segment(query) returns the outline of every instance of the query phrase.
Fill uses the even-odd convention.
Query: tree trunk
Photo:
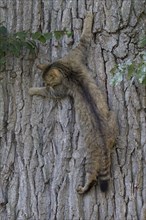
[[[106,0],[70,0],[65,1],[57,0],[31,0],[27,1],[17,0],[0,0],[0,23],[7,26],[10,32],[25,30],[32,32],[39,31],[47,32],[49,31],[66,29],[73,32],[73,36],[69,38],[65,36],[58,41],[54,38],[44,46],[39,46],[39,53],[35,59],[27,54],[23,55],[19,59],[7,58],[6,72],[1,72],[0,91],[0,220],[22,220],[26,219],[35,220],[100,220],[108,219],[123,220],[144,220],[142,212],[146,203],[146,161],[145,157],[146,151],[146,123],[145,119],[146,103],[146,92],[144,86],[124,80],[116,87],[110,86],[111,75],[110,70],[117,64],[136,57],[139,51],[138,42],[144,33],[146,17],[144,13],[145,0],[114,0],[110,1]],[[108,193],[104,194],[100,190],[98,185],[94,186],[89,192],[80,196],[76,191],[77,186],[83,161],[81,157],[80,147],[82,143],[78,124],[75,120],[75,113],[73,104],[69,98],[62,100],[58,103],[54,101],[35,96],[33,98],[28,95],[28,89],[33,86],[38,86],[42,85],[41,75],[36,68],[36,64],[49,60],[53,61],[63,56],[78,42],[87,10],[94,10],[93,36],[88,61],[88,66],[93,71],[93,76],[105,94],[110,108],[116,112],[119,126],[119,134],[117,143],[112,153],[111,181]]]

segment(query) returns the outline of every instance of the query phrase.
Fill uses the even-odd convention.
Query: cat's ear
[[[43,71],[47,68],[49,64],[39,64],[38,63],[37,68]]]
[[[62,76],[61,72],[57,69],[53,69],[52,72],[54,76],[54,77],[58,78],[58,77]]]

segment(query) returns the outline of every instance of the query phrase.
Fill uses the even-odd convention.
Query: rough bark
[[[0,20],[11,32],[23,30],[47,32],[51,30],[59,30],[64,28],[73,31],[74,35],[69,38],[65,37],[58,42],[54,38],[44,46],[40,46],[38,55],[35,59],[24,53],[20,59],[8,58],[6,65],[6,71],[1,73],[3,78],[0,82],[0,220],[21,220],[25,219],[38,220],[82,220],[101,220],[105,219],[134,220],[142,219],[142,211],[146,202],[146,137],[146,121],[145,117],[146,105],[146,92],[144,86],[130,83],[126,80],[116,87],[110,86],[111,75],[110,71],[116,64],[136,57],[139,51],[138,43],[145,30],[145,0],[139,0],[87,0],[70,0],[65,1],[57,0],[32,0],[28,1],[16,0],[0,0]],[[92,43],[88,59],[88,65],[101,88],[105,94],[110,108],[116,112],[120,131],[115,149],[112,154],[112,164],[110,188],[107,194],[101,193],[98,185],[92,188],[89,192],[82,196],[77,194],[76,189],[82,164],[80,146],[82,145],[78,123],[75,121],[73,104],[68,97],[58,103],[35,96],[31,98],[28,94],[28,89],[33,86],[40,86],[43,82],[36,67],[36,63],[60,58],[75,45],[80,37],[84,19],[87,10],[93,10],[94,14],[93,35]]]

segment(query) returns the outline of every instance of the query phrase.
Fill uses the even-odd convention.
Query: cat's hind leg
[[[86,178],[85,185],[83,186],[79,185],[77,189],[77,192],[80,194],[82,194],[89,190],[97,181],[97,174],[95,173],[91,173],[87,172],[86,174]]]
[[[30,91],[28,91],[30,96],[34,96],[34,95],[47,97],[47,92],[46,87],[33,87],[28,90]]]

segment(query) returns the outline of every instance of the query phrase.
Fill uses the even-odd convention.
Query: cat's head
[[[46,87],[54,87],[59,85],[62,84],[63,76],[61,72],[60,73],[59,69],[55,68],[55,66],[44,64],[39,64],[37,67],[43,71],[42,77],[44,82],[45,82]]]
[[[40,65],[36,66],[43,71],[42,77],[45,84],[48,89],[48,91],[52,93],[51,95],[53,95],[59,98],[60,96],[60,98],[68,95],[68,80],[67,76],[68,74],[67,70],[68,71],[63,65],[58,62],[56,62],[49,65],[38,64]]]
[[[59,70],[54,68],[50,69],[50,70],[45,72],[44,74],[43,72],[43,79],[46,85],[46,87],[50,87],[55,88],[55,86],[61,85],[63,80],[63,76]]]

